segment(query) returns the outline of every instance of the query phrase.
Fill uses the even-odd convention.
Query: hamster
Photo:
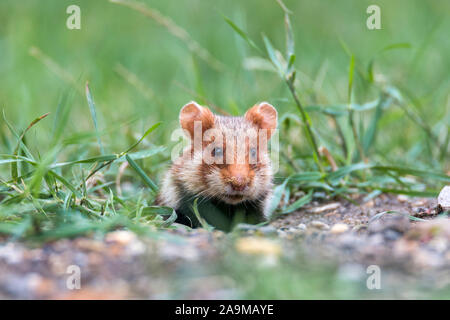
[[[224,116],[215,114],[206,107],[201,106],[195,102],[190,102],[180,109],[179,119],[180,125],[190,140],[190,144],[179,158],[175,160],[163,178],[161,187],[155,204],[174,208],[178,216],[176,222],[198,228],[201,224],[193,209],[194,198],[198,198],[197,207],[201,217],[211,226],[224,231],[229,231],[238,223],[248,223],[253,224],[265,221],[270,213],[269,208],[273,188],[271,163],[268,152],[268,142],[277,127],[277,110],[267,102],[262,102],[252,107],[241,117]]]

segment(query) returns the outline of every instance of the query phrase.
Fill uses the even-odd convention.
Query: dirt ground
[[[368,276],[368,266],[374,266],[382,272],[381,285],[382,289],[368,296],[364,293],[356,298],[450,298],[450,221],[445,213],[438,214],[435,200],[382,194],[374,199],[365,202],[362,197],[355,197],[352,202],[346,200],[319,202],[313,202],[296,212],[280,217],[263,227],[243,225],[229,235],[219,231],[209,232],[201,229],[189,230],[180,225],[163,232],[155,232],[153,236],[141,238],[126,230],[118,230],[101,237],[97,235],[60,240],[38,246],[27,243],[3,241],[0,245],[0,299],[7,299],[226,299],[255,297],[248,294],[246,287],[230,269],[237,271],[239,262],[272,266],[273,273],[281,272],[286,265],[302,268],[307,264],[312,271],[318,266],[331,265],[335,276],[348,282],[357,281],[365,283]],[[296,295],[294,286],[292,295],[274,294],[261,298],[301,298],[305,295]],[[80,290],[76,286],[76,271],[80,270]],[[260,278],[256,287],[265,281],[279,281]],[[343,293],[337,297],[356,297]],[[335,297],[324,294],[318,297]]]

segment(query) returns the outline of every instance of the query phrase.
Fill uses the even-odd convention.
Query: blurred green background
[[[287,213],[286,206],[308,192],[310,200],[327,196],[343,199],[353,192],[375,197],[383,192],[435,196],[449,180],[450,68],[450,2],[445,0],[351,1],[320,0],[312,1],[286,0],[295,39],[296,92],[312,120],[312,129],[319,146],[327,147],[341,171],[336,173],[324,158],[325,172],[311,179],[317,171],[291,92],[269,62],[262,35],[266,36],[284,57],[286,50],[284,12],[277,1],[245,0],[140,1],[134,8],[104,0],[93,1],[0,0],[0,106],[5,116],[0,118],[0,233],[13,239],[50,240],[125,227],[137,232],[151,232],[171,225],[161,217],[168,213],[151,207],[154,198],[149,181],[139,170],[124,169],[125,158],[117,159],[115,155],[127,149],[152,125],[160,121],[162,125],[131,151],[147,153],[136,161],[156,183],[169,163],[172,131],[178,126],[178,111],[191,100],[237,116],[257,102],[265,100],[277,107],[280,117],[281,160],[277,180],[279,197],[274,205],[284,205],[277,213]],[[229,257],[220,267],[235,275],[250,298],[360,297],[360,291],[351,292],[329,289],[329,270],[304,273],[298,262],[269,272],[254,269],[255,262]],[[66,8],[73,3],[81,7],[81,30],[68,30]],[[381,30],[368,30],[366,8],[375,3],[381,8]],[[347,112],[350,62],[352,54],[355,58],[352,98],[355,126],[350,126]],[[94,99],[103,152],[99,146],[91,110],[84,90],[87,81]],[[365,156],[368,163],[385,165],[381,169],[365,166],[356,150],[352,127],[366,148]],[[254,49],[227,23],[225,16],[246,33],[261,50]],[[17,138],[32,120],[48,112],[49,116],[33,126],[27,133],[22,147]],[[97,182],[87,181],[90,173],[100,168]],[[14,169],[17,153],[26,156]],[[4,118],[19,132],[15,138]],[[64,109],[70,112],[69,121],[64,123]],[[61,126],[62,140],[54,137]],[[343,151],[342,140],[351,152]],[[166,146],[164,153],[154,146]],[[295,177],[287,184],[286,176]]]
[[[178,1],[141,1],[151,8],[156,9],[190,35],[191,40],[183,41],[175,36],[165,27],[138,11],[109,1],[28,1],[1,0],[0,8],[0,105],[9,121],[19,128],[25,128],[31,120],[47,112],[55,113],[61,95],[70,86],[76,92],[70,100],[71,114],[64,136],[94,130],[83,87],[88,80],[95,100],[103,144],[109,152],[119,152],[131,143],[130,131],[139,135],[149,126],[159,121],[164,122],[152,141],[157,144],[166,144],[173,128],[177,127],[177,114],[181,106],[191,100],[216,105],[233,114],[241,113],[258,101],[267,100],[276,106],[281,114],[296,111],[286,86],[274,72],[264,70],[265,64],[251,58],[262,55],[249,46],[224,20],[225,15],[249,34],[259,47],[264,48],[261,34],[267,35],[277,49],[285,50],[283,12],[276,1],[208,1],[204,0]],[[304,105],[322,105],[345,104],[347,100],[349,57],[342,44],[356,56],[356,68],[365,71],[373,57],[376,79],[397,87],[408,100],[408,107],[442,139],[448,134],[449,100],[450,42],[448,37],[450,1],[292,1],[286,0],[285,4],[290,10],[296,45],[297,90]],[[399,108],[392,107],[381,119],[375,152],[386,160],[448,170],[448,162],[433,155],[424,142],[426,134]],[[34,128],[27,137],[31,150],[45,150],[53,124],[50,117]],[[353,101],[362,104],[377,99],[378,92],[356,73]],[[381,30],[368,30],[366,26],[366,8],[374,2],[381,7]],[[66,9],[71,3],[81,7],[81,30],[69,30],[66,26]],[[318,133],[326,137],[329,123],[324,117],[312,114],[313,122]],[[209,52],[213,63],[208,63],[189,48],[192,39]],[[386,46],[402,43],[400,48],[379,53]],[[86,145],[96,152],[96,139],[92,138]],[[370,114],[361,115],[360,123],[370,118]],[[56,70],[45,61],[59,65]]]

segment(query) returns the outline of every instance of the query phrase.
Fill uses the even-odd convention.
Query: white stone
[[[317,207],[311,210],[310,212],[316,214],[322,213],[322,212],[334,210],[340,207],[341,206],[340,203],[332,203],[319,207]]]
[[[441,191],[438,197],[438,204],[445,210],[449,210],[450,208],[450,186],[445,186]]]
[[[311,221],[310,224],[311,227],[323,230],[328,230],[330,227],[326,224],[320,221],[316,221],[318,220],[315,221]]]
[[[334,225],[333,225],[330,231],[331,233],[336,234],[340,234],[345,232],[349,230],[349,226],[346,224],[342,223],[338,223]]]

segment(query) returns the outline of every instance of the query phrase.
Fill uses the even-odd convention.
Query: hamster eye
[[[212,151],[212,156],[214,157],[218,156],[216,157],[221,157],[223,154],[223,149],[220,147],[215,147]]]

